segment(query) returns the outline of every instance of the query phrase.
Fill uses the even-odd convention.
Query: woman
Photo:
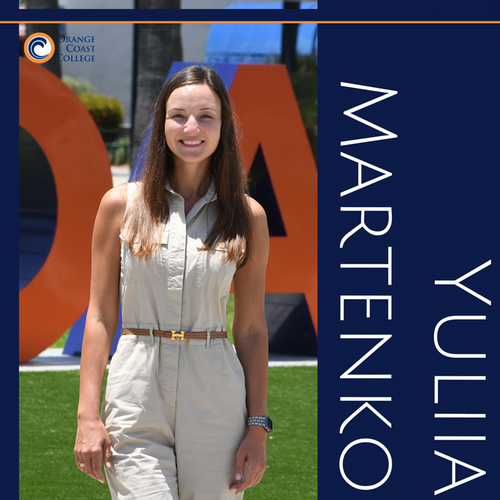
[[[210,67],[190,66],[171,77],[165,84],[156,103],[148,154],[141,181],[115,187],[104,195],[97,214],[93,235],[91,292],[82,349],[78,428],[74,450],[77,467],[103,483],[102,459],[113,499],[196,499],[201,500],[233,498],[260,481],[265,470],[266,437],[270,428],[266,415],[268,342],[264,311],[264,287],[269,241],[266,217],[261,205],[246,195],[246,178],[240,162],[236,130],[230,100],[221,78]],[[117,323],[120,299],[122,307],[122,335],[110,366],[101,417],[99,413],[100,390]],[[225,311],[233,274],[235,309],[233,334],[237,357],[225,331]]]

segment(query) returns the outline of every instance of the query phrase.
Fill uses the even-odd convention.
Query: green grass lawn
[[[21,500],[97,500],[110,498],[108,487],[91,479],[76,468],[73,455],[78,397],[79,371],[57,372],[19,372],[20,418],[19,474]],[[261,484],[245,492],[245,500],[281,500],[317,498],[317,367],[274,367],[269,369],[269,384],[268,413],[274,421],[275,431],[268,438],[268,469]]]

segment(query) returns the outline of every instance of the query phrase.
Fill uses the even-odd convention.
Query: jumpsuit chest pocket
[[[196,272],[196,286],[200,288],[229,289],[234,274],[236,270],[236,263],[233,261],[226,261],[227,253],[224,243],[216,243],[214,248],[207,251],[202,249],[203,243],[207,237],[207,233],[197,233],[197,241],[199,244],[197,249]]]
[[[120,235],[122,247],[122,258],[121,263],[122,275],[125,283],[163,283],[166,279],[166,270],[168,243],[170,231],[166,230],[162,233],[161,247],[146,259],[137,257],[132,254],[129,247],[121,235]]]

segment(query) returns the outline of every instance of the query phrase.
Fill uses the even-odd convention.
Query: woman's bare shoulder
[[[264,208],[254,199],[247,195],[245,198],[250,214],[253,238],[254,242],[254,249],[260,248],[267,255],[269,240],[269,235],[267,217]]]
[[[99,212],[104,218],[108,219],[123,218],[127,204],[127,184],[122,184],[108,190],[103,196],[100,203]]]
[[[245,196],[245,200],[249,209],[251,217],[255,219],[256,218],[266,218],[266,214],[263,208],[256,200],[249,196]]]

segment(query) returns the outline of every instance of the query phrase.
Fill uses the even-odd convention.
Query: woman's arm
[[[262,207],[254,200],[247,197],[252,218],[252,233],[253,253],[250,261],[235,273],[234,282],[234,290],[235,310],[233,328],[233,338],[237,354],[245,373],[248,416],[265,416],[267,405],[268,351],[268,336],[264,310],[265,288],[265,275],[269,250],[269,236],[266,216]],[[237,495],[247,488],[255,485],[261,480],[266,468],[266,444],[267,432],[264,427],[253,425],[248,428],[247,434],[238,450],[236,458],[236,482],[243,477],[245,461],[248,465],[247,474],[244,481],[235,483],[230,487]]]
[[[93,478],[101,482],[105,481],[101,468],[101,458],[104,458],[105,466],[110,467],[110,440],[100,417],[100,396],[103,379],[112,343],[118,323],[119,310],[120,243],[119,234],[126,206],[126,184],[109,190],[103,197],[95,220],[92,243],[92,264],[90,298],[83,340],[80,370],[80,396],[78,410],[78,427],[74,451],[77,466]],[[80,466],[79,462],[84,462],[86,466]]]

